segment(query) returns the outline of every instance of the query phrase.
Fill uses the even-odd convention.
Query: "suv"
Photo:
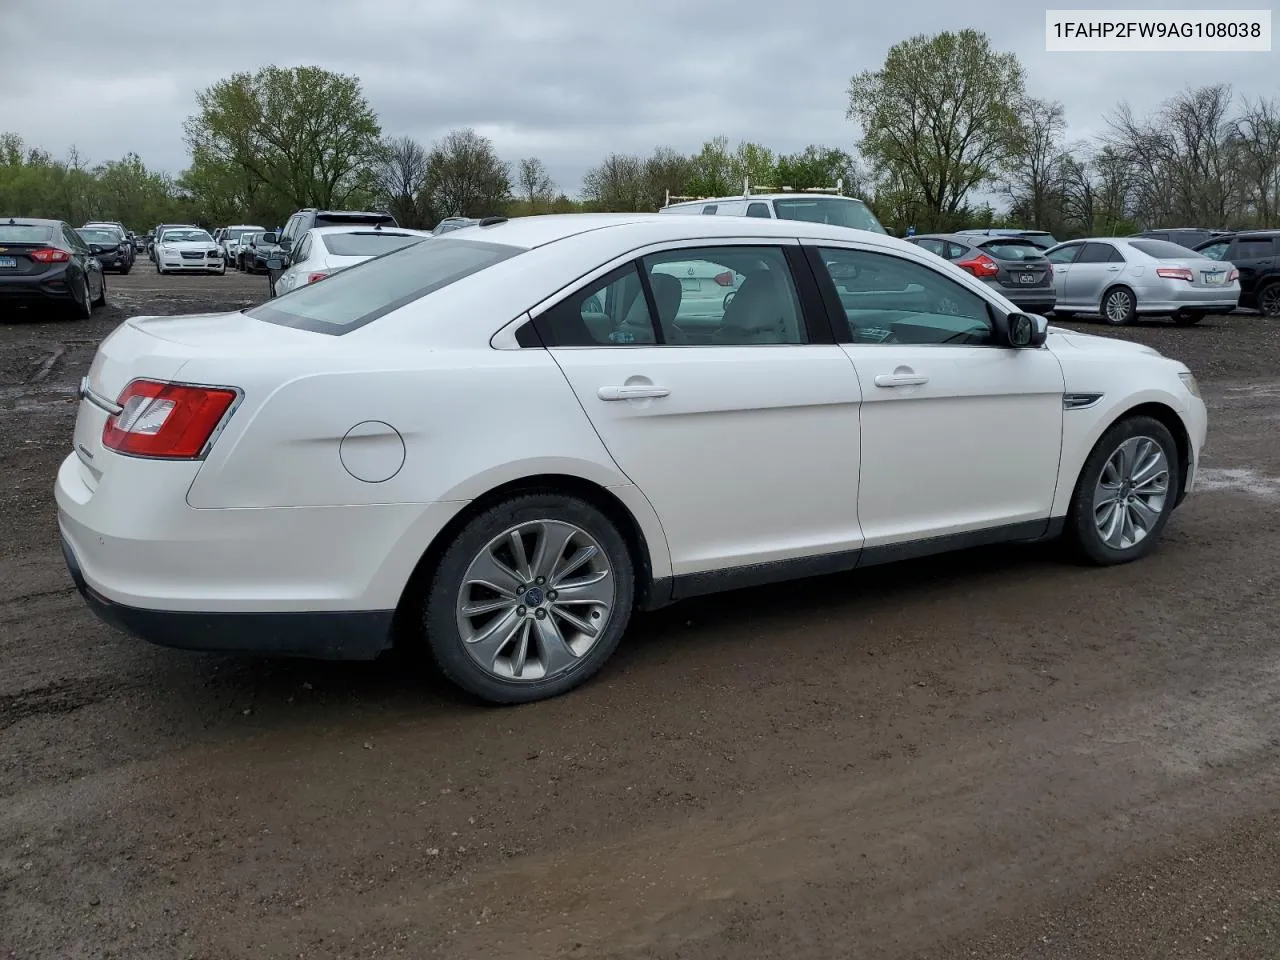
[[[775,193],[768,187],[753,187],[744,182],[744,193],[738,196],[713,198],[674,197],[668,192],[665,205],[658,212],[664,214],[694,214],[740,216],[816,222],[886,234],[886,230],[863,200],[843,195],[841,180],[835,188],[812,188],[796,191],[785,188]]]
[[[361,226],[379,225],[393,227],[400,226],[390,213],[380,212],[331,210],[322,210],[315,208],[305,208],[292,214],[279,234],[269,234],[268,243],[274,242],[279,245],[287,266],[292,247],[313,227],[354,225]],[[268,268],[269,289],[271,296],[275,296],[275,283],[284,270]]]
[[[1025,241],[1043,250],[1047,250],[1056,246],[1060,243],[1049,231],[1008,228],[971,228],[954,231],[954,235],[963,238],[968,242],[976,243],[981,242],[969,238],[995,237],[1011,237]]]
[[[1133,238],[1151,239],[1168,241],[1193,250],[1199,245],[1224,236],[1227,231],[1213,230],[1202,228],[1167,228],[1155,230],[1150,229],[1129,235]]]
[[[1263,316],[1271,318],[1280,317],[1280,230],[1256,230],[1218,236],[1197,245],[1194,251],[1211,259],[1231,262],[1238,269],[1241,292],[1239,303],[1241,308],[1258,310]]]

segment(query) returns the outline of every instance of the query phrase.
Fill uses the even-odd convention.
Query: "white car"
[[[338,271],[433,236],[432,232],[392,227],[345,225],[313,228],[305,232],[290,252],[286,261],[279,265],[285,268],[274,284],[274,291],[277,296],[327,277]]]
[[[249,225],[241,224],[223,228],[221,237],[219,241],[223,251],[226,262],[235,265],[242,245],[248,235],[266,232],[266,228],[260,225]]]
[[[197,272],[214,273],[220,275],[225,273],[226,265],[222,249],[207,231],[197,228],[171,228],[163,231],[157,241],[155,251],[156,268],[159,275],[174,272]]]
[[[1050,328],[1042,317],[1021,314],[988,285],[910,243],[867,231],[773,219],[585,214],[514,219],[413,244],[247,310],[223,315],[132,317],[103,340],[84,382],[72,447],[55,480],[60,530],[72,579],[100,617],[153,642],[186,648],[334,658],[374,658],[399,637],[425,642],[447,677],[490,702],[528,702],[568,691],[598,671],[619,643],[633,612],[702,594],[995,542],[1065,538],[1092,564],[1119,564],[1145,556],[1194,482],[1206,433],[1206,409],[1190,370],[1143,345]],[[663,264],[695,262],[746,277],[716,324],[682,322],[679,285],[653,284]]]

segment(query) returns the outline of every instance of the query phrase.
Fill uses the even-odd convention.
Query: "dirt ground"
[[[100,338],[128,314],[237,309],[266,295],[263,277],[161,278],[142,266],[127,278],[111,278],[110,306],[88,322],[14,323],[0,330],[0,959],[237,958],[778,958],[1105,960],[1280,957],[1280,324],[1238,315],[1184,330],[1156,322],[1122,332],[1186,361],[1201,378],[1213,417],[1202,487],[1174,517],[1157,552],[1139,564],[1103,571],[1064,565],[1046,548],[993,549],[691,602],[640,618],[613,662],[586,688],[554,701],[509,710],[476,706],[399,659],[358,665],[228,659],[155,648],[103,627],[73,591],[57,546],[52,478],[70,443],[77,383]]]

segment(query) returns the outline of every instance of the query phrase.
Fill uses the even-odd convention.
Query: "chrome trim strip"
[[[85,376],[81,379],[79,394],[80,398],[88,401],[113,416],[119,416],[123,411],[123,407],[95,392],[91,389],[89,377]]]
[[[1099,402],[1104,394],[1096,393],[1066,393],[1063,398],[1063,407],[1067,410],[1079,410],[1088,408],[1093,406]]]

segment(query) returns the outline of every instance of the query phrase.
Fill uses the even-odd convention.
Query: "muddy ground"
[[[398,658],[373,664],[268,663],[155,649],[98,624],[72,589],[58,550],[51,484],[72,432],[75,386],[100,338],[127,314],[240,308],[264,296],[261,277],[161,278],[144,268],[111,282],[111,305],[91,321],[0,326],[0,958],[525,958],[1054,958],[1278,957],[1280,948],[1280,324],[1246,316],[1211,319],[1191,330],[1153,323],[1122,332],[1187,361],[1201,378],[1213,416],[1202,489],[1176,514],[1158,551],[1142,563],[1107,571],[1063,565],[1048,549],[999,548],[688,603],[640,618],[613,662],[588,687],[558,700],[516,709],[480,708]]]

